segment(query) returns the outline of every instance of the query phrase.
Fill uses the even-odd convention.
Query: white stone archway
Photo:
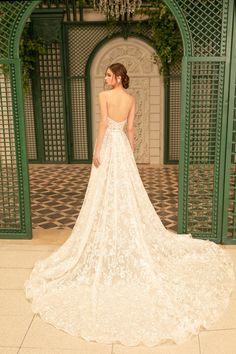
[[[142,40],[130,36],[128,39],[118,38],[112,39],[103,46],[100,49],[95,56],[91,66],[90,76],[91,80],[92,116],[92,131],[93,148],[100,118],[99,111],[98,93],[104,89],[104,74],[107,66],[115,62],[120,62],[126,66],[130,80],[130,87],[127,91],[135,96],[136,100],[135,133],[135,162],[142,163],[159,164],[163,163],[163,81],[159,74],[158,64],[154,64],[152,56],[154,49]]]

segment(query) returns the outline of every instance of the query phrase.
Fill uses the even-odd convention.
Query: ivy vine
[[[160,73],[167,75],[171,65],[173,65],[181,59],[183,50],[182,45],[182,38],[175,18],[162,0],[151,0],[149,1],[143,1],[142,7],[134,13],[140,16],[137,26],[137,31],[142,33],[144,29],[151,30],[151,34],[154,42],[154,46],[156,53],[153,57],[154,62],[159,64]],[[31,35],[31,30],[30,23],[27,23],[24,28],[20,41],[20,56],[22,63],[22,70],[23,86],[26,93],[29,88],[29,80],[35,68],[36,59],[38,54],[44,54],[46,51],[46,43],[40,38],[36,38]],[[91,0],[77,0],[76,4],[83,7],[89,4]],[[116,19],[109,18],[107,21],[107,26],[113,26]],[[65,2],[61,0],[57,0],[56,4]],[[133,20],[130,19],[128,22]]]
[[[154,56],[154,62],[160,64],[160,73],[166,75],[169,71],[170,66],[173,65],[181,59],[183,50],[182,41],[181,35],[179,30],[178,25],[174,17],[166,5],[160,0],[152,0],[148,1],[148,5],[143,4],[143,6],[136,13],[140,15],[141,17],[138,24],[138,29],[141,33],[145,28],[151,29],[151,33],[154,41],[154,46],[156,53]]]
[[[22,78],[24,93],[28,93],[30,85],[30,79],[33,72],[35,68],[36,58],[38,54],[44,54],[46,51],[46,45],[44,41],[40,38],[32,37],[30,27],[30,23],[26,23],[22,33],[19,45],[19,55],[21,60]],[[6,64],[2,64],[0,67],[0,70],[7,78],[10,74],[9,70],[9,66]]]
[[[21,59],[22,65],[22,75],[23,87],[25,92],[28,92],[29,88],[29,82],[32,74],[35,69],[35,66],[37,55],[46,53],[46,44],[41,38],[37,37],[37,38],[32,36],[31,31],[30,23],[27,23],[24,28],[20,41],[19,48],[19,54]]]
[[[133,22],[134,15],[139,15],[138,23],[136,28],[138,32],[142,34],[145,29],[150,30],[154,45],[155,53],[153,57],[154,63],[158,64],[160,73],[164,75],[168,75],[170,67],[171,66],[181,61],[183,50],[182,39],[180,31],[174,15],[170,11],[168,7],[164,4],[162,0],[150,0],[144,1],[140,9],[135,11],[135,14],[132,15],[130,19],[125,18],[124,25]],[[110,14],[107,17],[107,26],[112,27],[117,21],[115,17]],[[124,26],[124,30],[128,27]]]

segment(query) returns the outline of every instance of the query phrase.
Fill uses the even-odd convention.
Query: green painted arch
[[[35,7],[40,4],[41,0],[35,0],[33,1],[26,1],[22,10],[16,21],[14,23],[11,34],[10,43],[12,44],[10,50],[10,58],[19,58],[19,43],[22,32],[25,24],[28,18],[31,14]],[[191,37],[191,33],[188,26],[186,19],[183,14],[181,10],[180,6],[177,2],[177,0],[162,0],[170,10],[175,17],[179,27],[182,37],[184,52],[184,56],[188,55],[191,56],[192,52]]]
[[[177,22],[179,29],[181,33],[183,45],[184,52],[183,53],[184,56],[191,56],[192,54],[192,47],[191,32],[188,25],[185,17],[181,9],[181,7],[178,3],[178,0],[163,0],[163,1],[169,9],[174,16]]]
[[[41,3],[41,0],[29,1],[31,0],[27,0],[23,1],[15,1],[15,7],[18,6],[19,10],[15,19],[8,30],[9,32],[7,43],[7,48],[8,58],[5,59],[8,60],[14,59],[15,61],[19,61],[19,45],[22,32],[26,22],[35,8]],[[181,33],[183,42],[184,56],[192,56],[192,41],[191,32],[187,23],[187,19],[184,15],[181,9],[181,3],[178,2],[178,0],[162,0],[170,10],[175,17]],[[21,91],[20,89],[18,105],[22,108],[19,109],[21,118],[23,121],[23,100]],[[92,142],[89,138],[88,151],[91,157],[92,149]],[[88,119],[87,130],[87,134],[91,133],[90,119]],[[18,79],[18,83],[21,87],[20,66],[17,64],[19,68]],[[90,116],[90,107],[86,101],[88,115]],[[187,67],[183,66],[182,74],[184,75]],[[22,147],[24,151],[26,146],[24,141]],[[30,222],[27,218],[28,228],[30,228]],[[26,157],[24,157],[23,161],[26,166]]]
[[[21,35],[25,24],[28,18],[36,7],[37,5],[41,3],[41,0],[30,1],[28,0],[23,4],[19,15],[13,24],[11,33],[10,38],[9,58],[19,59],[19,44]],[[179,27],[182,37],[183,46],[184,52],[183,54],[184,56],[192,54],[191,35],[186,19],[182,12],[181,7],[176,0],[163,0],[166,5],[175,17]],[[88,121],[88,128],[87,132],[89,135],[90,127],[90,118]],[[90,117],[90,108],[87,101],[87,111]],[[91,154],[91,140],[88,147],[89,154]],[[139,40],[142,36],[147,42],[148,39],[143,36],[139,35]],[[152,46],[151,40],[149,43]],[[86,77],[88,72],[86,70]],[[86,66],[89,68],[89,65]]]
[[[22,9],[21,16],[18,21],[15,21],[12,31],[11,36],[11,40],[10,57],[13,58],[19,58],[19,44],[22,32],[24,28],[26,22],[29,17],[34,9],[41,1],[42,0],[37,0],[33,1],[27,1],[25,4],[24,8]]]
[[[19,59],[19,44],[21,35],[25,24],[28,18],[36,7],[37,5],[41,3],[41,0],[36,0],[32,1],[28,0],[23,4],[19,15],[13,25],[11,33],[10,38],[9,58]],[[181,7],[178,3],[178,0],[163,0],[166,5],[175,17],[182,36],[183,47],[184,51],[183,56],[191,56],[192,52],[191,37],[191,33],[188,26],[186,19],[182,12]],[[146,42],[149,41],[149,43],[152,47],[152,41],[148,39],[144,36],[139,35],[139,39],[143,38]],[[90,118],[88,121],[87,133],[88,135],[91,128],[90,123],[91,125]],[[89,155],[91,153],[91,138],[88,148]],[[90,117],[90,108],[87,101],[87,111]],[[88,71],[89,65],[87,65],[86,76],[87,78]],[[92,52],[90,56],[90,60],[95,53]],[[114,39],[115,36],[109,37]]]

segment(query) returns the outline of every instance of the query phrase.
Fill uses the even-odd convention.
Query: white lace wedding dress
[[[139,174],[131,147],[123,129],[126,121],[118,122],[108,117],[108,123],[100,153],[101,165],[97,168],[93,165],[82,208],[69,238],[47,258],[36,261],[29,277],[24,283],[26,298],[30,300],[33,312],[39,314],[41,318],[61,330],[88,340],[105,343],[121,343],[128,346],[142,344],[152,346],[169,340],[176,343],[182,342],[203,328],[207,328],[221,316],[227,307],[235,281],[232,260],[225,251],[213,242],[195,239],[189,234],[180,235],[167,230],[162,223],[149,199]]]

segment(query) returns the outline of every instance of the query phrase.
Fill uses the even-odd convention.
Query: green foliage
[[[33,71],[34,72],[36,59],[38,54],[44,54],[46,51],[46,47],[45,43],[42,39],[38,38],[32,38],[30,30],[30,23],[27,23],[24,28],[20,41],[19,48],[19,54],[21,59],[22,67],[22,74],[23,88],[25,93],[27,93],[29,89],[29,81]],[[0,66],[0,70],[5,76],[9,76],[10,72],[9,71],[9,67],[6,63]]]
[[[164,75],[168,73],[170,65],[172,65],[179,61],[182,56],[182,40],[178,25],[175,18],[169,10],[167,6],[160,0],[152,0],[148,1],[148,5],[143,4],[140,10],[136,13],[141,15],[141,19],[138,24],[138,28],[141,33],[144,28],[150,28],[154,39],[154,46],[156,51],[156,55],[154,57],[154,62],[158,63],[161,62],[160,68],[160,72],[164,74]],[[148,19],[142,19],[145,15]]]
[[[54,7],[63,7],[65,6],[72,7],[72,5],[76,5],[78,7],[93,7],[93,0],[70,0],[64,1],[66,0],[42,0],[40,6],[40,7],[45,6],[49,8]]]
[[[32,38],[30,30],[30,23],[26,23],[21,37],[20,42],[19,52],[22,63],[22,70],[23,86],[26,93],[29,88],[29,79],[35,67],[36,57],[38,53],[41,54],[45,53],[45,44],[43,40],[39,38]],[[5,39],[6,35],[11,35],[7,31],[8,28],[6,24],[11,15],[12,8],[8,3],[0,2],[0,36],[2,40]],[[0,70],[5,76],[9,76],[10,72],[9,71],[9,67],[6,63],[0,66]],[[4,48],[0,48],[0,56],[4,58],[7,55],[5,46]]]
[[[35,68],[35,64],[36,60],[38,54],[44,54],[46,51],[46,45],[44,41],[42,39],[33,37],[31,36],[30,25],[31,24],[27,23],[23,30],[20,42],[19,48],[21,61],[22,63],[22,73],[23,85],[25,92],[27,92],[29,88],[29,80]]]

